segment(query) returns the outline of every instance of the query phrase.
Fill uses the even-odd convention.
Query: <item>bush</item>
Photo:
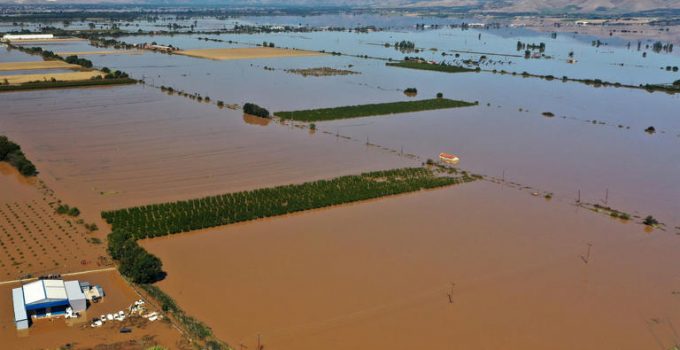
[[[655,226],[659,224],[658,220],[656,220],[653,216],[649,215],[643,220],[643,224],[647,225],[648,226]]]
[[[436,97],[440,99],[443,98],[443,93],[439,92],[436,94]]]
[[[70,207],[69,205],[65,204],[61,204],[57,207],[56,212],[61,215],[66,215],[74,217],[76,217],[80,215],[80,210],[76,207]],[[96,225],[93,224],[95,227],[96,229]]]
[[[266,118],[270,118],[270,114],[268,110],[257,105],[252,103],[246,103],[243,107],[243,112],[247,114],[254,115],[260,117]]]
[[[93,63],[89,60],[88,59],[80,58],[76,55],[67,56],[64,60],[66,63],[79,65],[86,68],[91,68],[93,67]]]

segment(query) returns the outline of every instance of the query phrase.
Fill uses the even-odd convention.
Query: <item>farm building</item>
[[[15,35],[9,34],[5,34],[2,39],[3,41],[22,40],[40,40],[53,39],[55,35],[51,34],[19,34]]]
[[[71,308],[75,312],[81,312],[86,310],[87,304],[86,297],[81,289],[78,281],[48,280],[40,280],[26,284],[21,287],[12,289],[13,296],[15,319],[17,329],[24,329],[28,328],[29,318],[36,318],[56,316],[65,314],[67,308]]]

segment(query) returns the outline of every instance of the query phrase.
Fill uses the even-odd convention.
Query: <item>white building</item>
[[[30,318],[52,317],[53,316],[63,315],[69,307],[75,312],[82,312],[86,310],[87,306],[87,301],[78,281],[73,281],[53,280],[48,279],[44,280],[40,280],[26,284],[18,288],[12,290],[14,306],[15,322],[18,329],[24,329],[28,328]]]
[[[11,34],[5,34],[2,39],[3,41],[22,40],[46,40],[53,39],[55,35],[51,34],[19,34],[15,35]]]

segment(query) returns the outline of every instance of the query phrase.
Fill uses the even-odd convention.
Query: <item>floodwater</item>
[[[164,94],[157,89],[143,86],[128,86],[111,88],[77,89],[0,95],[6,113],[0,120],[0,128],[22,146],[51,187],[64,195],[65,201],[76,203],[97,213],[101,210],[143,204],[198,197],[266,186],[272,186],[334,176],[418,164],[388,152],[334,137],[316,137],[303,130],[284,126],[263,128],[244,123],[242,112]],[[50,113],[35,113],[41,110]]]
[[[680,321],[676,256],[680,241],[677,236],[658,231],[646,233],[640,224],[627,224],[568,205],[486,182],[479,182],[442,189],[325,210],[146,241],[142,245],[161,258],[169,276],[159,284],[190,314],[204,320],[218,336],[237,348],[242,344],[255,349],[259,336],[266,349],[409,349],[425,347],[432,349],[667,349],[678,342],[677,327]]]
[[[145,85],[0,94],[0,131],[18,142],[41,171],[41,178],[68,203],[76,203],[88,218],[104,210],[326,178],[372,170],[416,165],[445,151],[459,155],[463,169],[506,181],[512,187],[484,181],[448,188],[147,241],[143,244],[162,259],[169,278],[159,284],[190,314],[210,325],[218,337],[237,347],[257,348],[258,336],[267,349],[489,348],[538,349],[667,349],[680,342],[679,284],[676,259],[680,239],[680,96],[620,88],[596,88],[577,83],[495,74],[490,72],[450,74],[386,67],[383,60],[330,56],[221,61],[146,52],[138,55],[87,56],[98,66],[126,71]],[[156,42],[186,49],[246,47],[265,41],[284,47],[400,59],[407,54],[382,45],[408,39],[427,50],[417,55],[441,61],[441,51],[460,54],[459,60],[489,56],[483,68],[635,83],[669,83],[680,77],[660,67],[680,65],[677,53],[648,53],[647,59],[620,39],[606,39],[608,45],[593,47],[585,37],[507,29],[489,31],[446,29],[432,31],[394,30],[367,34],[330,32],[208,36],[239,43],[204,42],[195,35],[120,38],[130,43]],[[420,100],[441,92],[448,98],[480,102],[475,107],[316,123],[316,133],[305,127],[243,115],[240,110],[215,107],[215,101],[241,105],[249,101],[275,111],[409,100],[402,90],[417,87]],[[578,200],[606,205],[635,215],[627,224],[573,205]],[[329,77],[301,77],[284,70],[323,67],[354,70],[361,74]],[[517,40],[530,43],[546,42],[546,59],[515,58]],[[209,104],[159,91],[162,85],[212,98]],[[87,42],[63,42],[49,46],[54,51],[92,51]],[[646,231],[639,221],[650,214],[666,225]],[[2,51],[0,61],[20,61],[34,56],[17,57],[16,51]],[[573,51],[578,63],[566,64],[568,52]],[[552,201],[531,193],[554,193]],[[656,134],[643,132],[654,125]]]
[[[273,111],[302,109],[405,100],[402,90],[411,86],[418,89],[418,98],[428,98],[441,91],[448,98],[481,102],[478,107],[318,123],[317,128],[330,134],[350,137],[358,144],[372,143],[416,155],[423,161],[442,152],[456,153],[463,161],[460,166],[474,172],[510,180],[573,200],[577,200],[579,190],[584,201],[599,202],[639,216],[653,215],[672,228],[680,225],[680,189],[676,180],[680,175],[680,96],[622,88],[597,88],[574,82],[549,81],[487,72],[450,74],[386,67],[383,61],[341,56],[246,60],[223,62],[171,55],[147,53],[143,55],[94,57],[96,64],[122,69],[154,86],[164,85],[231,103],[255,102]],[[318,43],[339,45],[338,50],[364,47],[389,53],[396,50],[362,43],[374,40],[364,38],[371,35],[389,35],[385,32],[366,34],[321,32],[298,34],[279,34],[268,37],[242,36],[240,40],[259,42],[262,38],[298,48],[323,49]],[[616,60],[631,61],[627,66],[614,66],[611,74],[641,81],[659,79],[671,81],[680,76],[654,68],[648,76],[637,75],[635,65],[641,60],[624,48],[613,48]],[[141,42],[152,40],[185,48],[236,47],[244,45],[200,41],[194,36],[138,37],[122,38]],[[284,70],[322,66],[358,71],[357,75],[316,78],[293,76]],[[450,45],[447,34],[469,36],[468,31],[446,30],[414,33],[392,33],[393,39],[429,36],[433,46]],[[568,65],[562,61],[561,67],[573,67],[582,76],[598,75],[601,64]],[[678,65],[680,61],[675,54],[649,54],[669,64]],[[598,48],[574,40],[578,50],[595,55]],[[516,45],[516,37],[498,38],[504,47]],[[658,132],[651,136],[643,131],[653,125]],[[552,112],[557,117],[545,118],[542,112]],[[321,131],[317,136],[328,138]]]

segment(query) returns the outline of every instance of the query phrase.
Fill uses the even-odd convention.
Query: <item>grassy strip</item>
[[[339,107],[274,113],[277,116],[283,119],[289,119],[308,122],[317,121],[323,121],[382,115],[432,110],[463,107],[476,105],[476,103],[440,98],[415,101],[407,101],[375,104],[371,104]]]
[[[670,93],[680,93],[680,84],[667,85],[655,84],[647,84],[642,87],[649,91],[660,91]]]
[[[19,91],[46,89],[71,88],[76,87],[101,86],[128,84],[133,84],[137,82],[136,80],[129,78],[121,78],[117,79],[96,79],[73,81],[45,81],[24,83],[19,85],[0,85],[0,92]]]
[[[413,61],[401,61],[394,63],[386,63],[387,66],[414,69],[434,71],[444,72],[451,73],[455,73],[472,72],[477,70],[471,69],[459,66],[442,64],[433,64],[421,62]]]
[[[191,336],[206,342],[206,349],[230,349],[227,345],[220,341],[214,338],[211,328],[193,317],[187,315],[176,303],[173,299],[159,288],[153,285],[147,284],[141,284],[140,287],[147,293],[161,304],[162,310],[171,314],[183,327]]]

